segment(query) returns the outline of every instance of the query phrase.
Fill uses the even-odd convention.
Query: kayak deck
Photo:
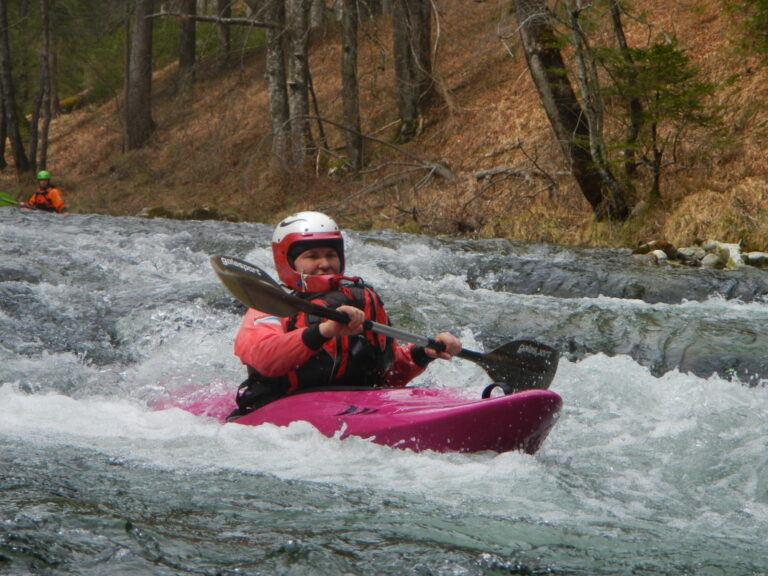
[[[560,396],[549,390],[534,389],[489,399],[470,399],[460,392],[442,389],[403,388],[399,389],[373,389],[307,392],[282,398],[236,420],[236,424],[256,426],[267,423],[283,427],[298,421],[307,421],[326,436],[344,438],[355,436],[368,439],[379,444],[418,451],[431,450],[439,452],[522,451],[531,454],[536,452],[556,422],[562,405]],[[222,422],[234,408],[234,393],[228,396],[187,405],[184,409],[195,414],[213,417]]]

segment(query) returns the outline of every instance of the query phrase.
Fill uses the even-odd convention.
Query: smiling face
[[[340,274],[341,266],[339,255],[335,249],[327,246],[319,246],[308,249],[297,256],[294,261],[294,269],[301,274],[308,275],[329,275]]]

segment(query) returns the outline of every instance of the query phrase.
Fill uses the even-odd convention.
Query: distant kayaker
[[[378,294],[359,278],[344,276],[345,264],[344,240],[341,231],[331,218],[319,212],[301,212],[285,218],[275,229],[272,240],[273,259],[280,280],[298,296],[346,313],[351,320],[345,324],[300,313],[292,318],[281,318],[252,309],[248,309],[235,341],[235,353],[248,368],[248,379],[240,385],[237,397],[238,408],[229,418],[234,419],[279,398],[307,388],[327,387],[402,387],[424,371],[429,362],[436,358],[449,359],[460,352],[462,346],[458,338],[445,331],[434,338],[445,345],[445,351],[440,352],[414,345],[400,346],[393,339],[362,330],[365,319],[388,325],[387,313]]]
[[[51,185],[51,180],[50,173],[45,170],[37,172],[38,189],[35,191],[26,204],[22,204],[23,207],[51,212],[63,213],[67,210],[60,191]]]

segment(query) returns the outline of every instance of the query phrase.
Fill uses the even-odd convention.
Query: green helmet
[[[50,180],[50,174],[47,170],[42,170],[37,173],[36,179],[39,180]]]

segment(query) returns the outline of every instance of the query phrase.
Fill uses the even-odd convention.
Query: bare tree
[[[7,137],[8,139],[4,102],[1,88],[0,91],[0,170],[4,170],[8,165],[5,155]]]
[[[322,27],[325,23],[325,0],[312,0],[312,5],[310,11],[310,27],[314,29]]]
[[[254,19],[258,17],[261,10],[265,8],[265,4],[269,1],[267,0],[244,0],[246,7],[246,15],[248,19]]]
[[[33,106],[30,123],[29,157],[31,161],[33,169],[46,167],[47,163],[48,135],[53,112],[52,100],[51,47],[50,0],[40,0],[41,20],[41,35],[42,39],[40,54],[40,77],[38,89]],[[38,129],[41,115],[43,121],[42,130],[38,134]]]
[[[417,133],[421,114],[430,102],[433,90],[431,66],[431,0],[392,0],[392,11],[394,67],[400,122],[399,139],[400,143],[412,140]]]
[[[179,72],[180,86],[182,89],[194,79],[194,70],[196,59],[196,22],[194,18],[197,13],[197,0],[181,0],[180,5],[180,13],[188,17],[181,19],[180,23],[179,54]]]
[[[222,56],[222,62],[225,66],[229,58],[231,50],[230,27],[220,22],[216,24],[216,29],[219,42],[220,52]],[[216,14],[219,19],[227,19],[231,17],[231,0],[217,0],[216,9]]]
[[[268,89],[270,118],[272,123],[273,141],[272,151],[274,156],[282,162],[286,162],[287,156],[290,130],[289,121],[290,117],[286,84],[287,75],[284,57],[284,52],[285,5],[283,0],[267,0],[267,18],[277,26],[267,29],[266,66]]]
[[[383,14],[384,12],[382,0],[358,0],[358,16],[361,20],[366,18],[370,19]]]
[[[570,83],[553,24],[553,17],[543,0],[513,0],[512,4],[518,22],[522,45],[530,72],[551,125],[572,173],[585,197],[590,204],[597,218],[601,220],[610,219],[622,220],[628,216],[628,209],[622,188],[605,165],[600,166],[591,152],[590,124],[586,120],[586,115]]]
[[[12,72],[10,44],[8,34],[8,21],[7,0],[0,0],[0,89],[2,93],[4,112],[5,127],[10,144],[15,167],[17,174],[28,171],[32,168],[25,152],[20,131]]]
[[[643,116],[644,112],[640,98],[635,95],[630,98],[627,104],[629,121],[627,131],[624,155],[624,168],[626,176],[633,177],[637,172],[637,166],[635,148],[644,123]],[[613,30],[621,54],[627,66],[628,74],[627,83],[634,87],[637,83],[637,75],[634,61],[625,36],[621,17],[622,11],[618,0],[610,0],[610,12]]]
[[[290,115],[291,149],[294,163],[299,166],[303,165],[308,148],[312,145],[312,139],[309,120],[309,85],[310,81],[308,55],[309,31],[309,11],[312,0],[286,0],[286,32],[288,40],[287,65],[287,90]]]
[[[152,15],[154,0],[135,0],[133,7],[133,24],[130,37],[130,44],[127,67],[124,110],[125,118],[124,147],[126,151],[144,147],[148,141],[154,128],[151,111],[152,67]]]
[[[583,5],[581,0],[564,0],[570,19],[568,23],[571,32],[574,55],[576,75],[581,93],[582,108],[587,125],[589,137],[589,147],[594,167],[599,173],[608,196],[614,199],[608,208],[615,212],[618,207],[615,198],[624,198],[624,190],[614,176],[609,165],[604,133],[605,107],[602,94],[602,90],[598,75],[596,58],[588,37],[582,25],[583,20],[582,15],[592,8],[592,4]],[[617,216],[621,219],[625,216]]]
[[[358,0],[344,0],[342,20],[342,62],[341,67],[344,122],[349,129],[345,131],[347,156],[354,171],[359,171],[363,165],[363,138],[360,132],[359,90],[357,65],[358,45],[357,37],[358,27]]]

